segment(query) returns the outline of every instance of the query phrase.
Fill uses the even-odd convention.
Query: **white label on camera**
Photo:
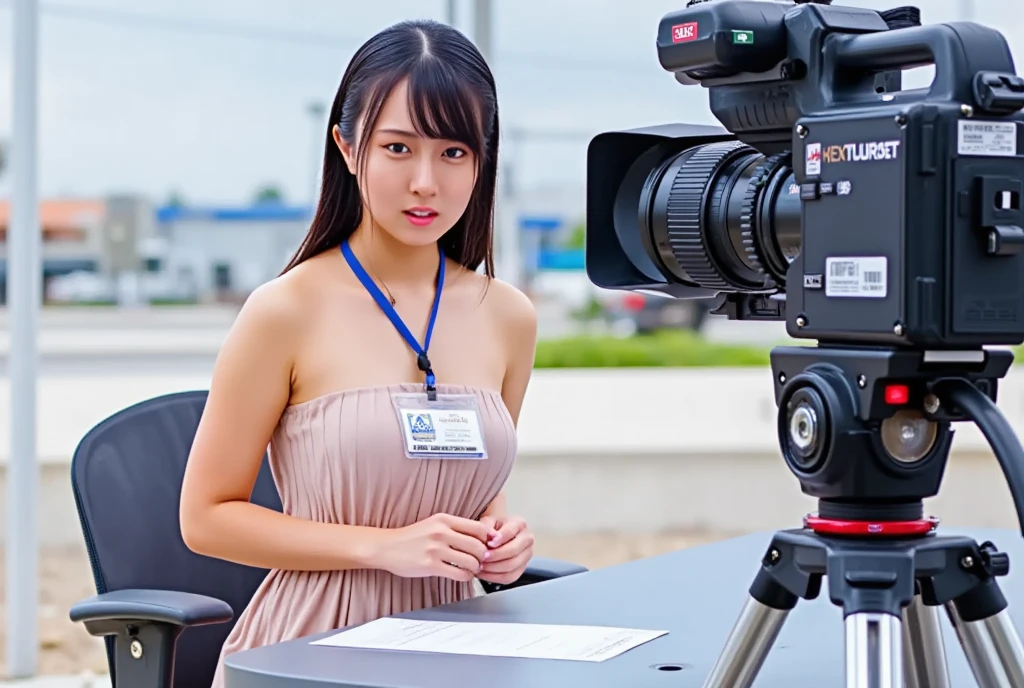
[[[834,257],[826,259],[825,286],[826,297],[835,297],[885,298],[887,292],[887,257]]]
[[[958,155],[1000,156],[1017,156],[1017,125],[1013,122],[1003,122],[958,120]]]
[[[809,143],[806,147],[806,154],[805,175],[810,176],[821,175],[822,147],[820,142],[818,143]]]

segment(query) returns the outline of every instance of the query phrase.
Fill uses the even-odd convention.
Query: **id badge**
[[[487,458],[480,418],[478,398],[473,395],[437,395],[437,399],[431,402],[424,393],[400,393],[392,396],[403,434],[406,456],[413,459],[467,459],[478,460]]]

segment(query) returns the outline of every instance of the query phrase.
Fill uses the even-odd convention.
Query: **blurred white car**
[[[110,302],[116,301],[116,291],[113,280],[97,273],[86,271],[77,271],[51,278],[46,283],[45,299],[50,302],[65,303]]]
[[[195,290],[181,280],[176,281],[166,274],[141,272],[121,275],[119,280],[98,273],[85,271],[77,271],[47,279],[45,295],[47,302],[68,304],[81,303],[113,303],[132,304],[159,301],[189,302],[195,300]]]

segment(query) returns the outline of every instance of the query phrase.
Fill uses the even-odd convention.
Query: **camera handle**
[[[823,65],[835,65],[837,80],[873,79],[874,72],[912,68],[931,64],[935,66],[935,76],[930,89],[915,98],[919,100],[943,100],[968,104],[974,100],[972,84],[975,73],[982,71],[1015,74],[1013,59],[1000,33],[978,24],[954,22],[950,23],[919,26],[859,35],[835,34],[826,38]]]

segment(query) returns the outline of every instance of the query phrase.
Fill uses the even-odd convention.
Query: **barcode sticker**
[[[998,156],[1011,157],[1017,156],[1017,124],[1012,121],[1006,122],[974,120],[958,120],[958,155]]]
[[[887,257],[834,257],[826,259],[825,289],[827,297],[866,298],[884,298],[887,294]]]

